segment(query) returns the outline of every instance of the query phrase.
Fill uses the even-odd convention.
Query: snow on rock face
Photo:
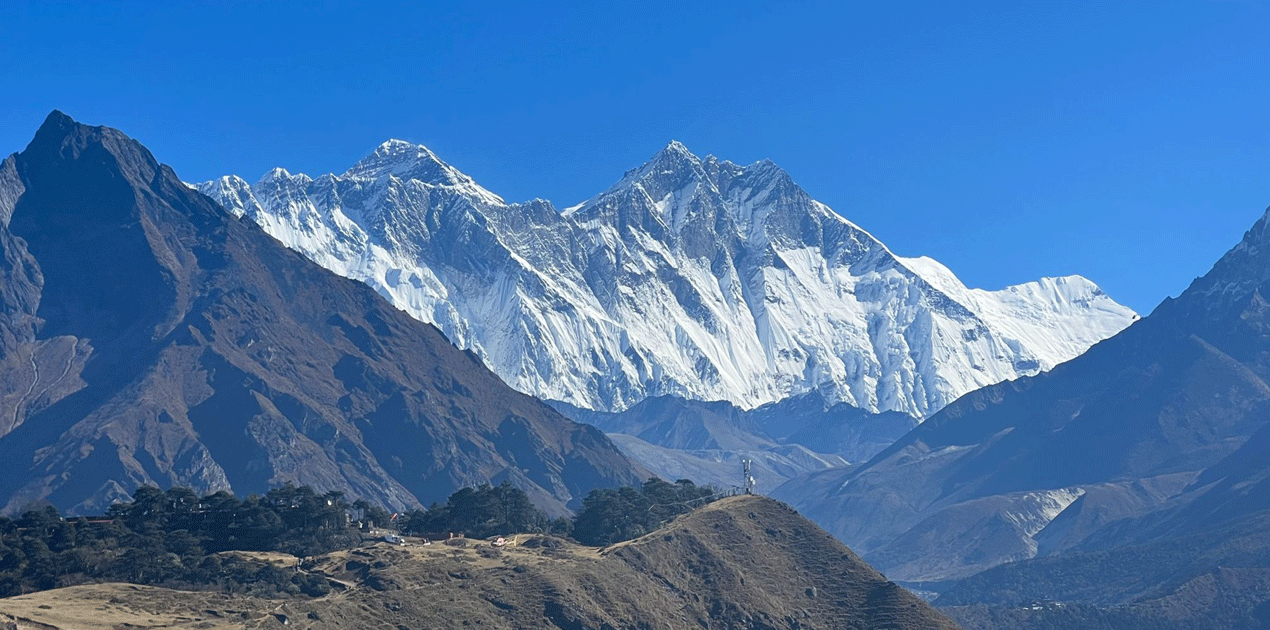
[[[1065,488],[1056,490],[1048,490],[1026,493],[1014,498],[1012,507],[1003,513],[1004,518],[1019,527],[1026,536],[1033,537],[1042,530],[1070,505],[1086,493],[1083,488]]]
[[[898,258],[874,237],[811,198],[770,160],[746,166],[694,155],[676,141],[602,194],[560,213],[545,200],[510,205],[421,146],[390,140],[345,173],[314,179],[275,168],[252,187],[233,175],[198,186],[236,215],[250,217],[277,239],[338,274],[366,282],[409,314],[438,326],[456,345],[473,350],[511,386],[533,395],[598,410],[619,411],[651,395],[674,395],[697,400],[727,400],[746,409],[812,390],[871,411],[895,410],[923,418],[969,390],[1051,368],[1126,327],[1136,316],[1082,277],[1049,278],[992,292],[965,287],[948,269],[928,258]]]

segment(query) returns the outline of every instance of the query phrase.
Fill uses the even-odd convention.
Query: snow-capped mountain
[[[385,143],[342,175],[306,176],[275,168],[254,185],[232,175],[197,186],[236,214],[249,216],[279,240],[341,275],[367,282],[403,310],[442,329],[453,343],[472,350],[513,387],[536,396],[599,410],[621,410],[653,394],[729,401],[745,409],[813,390],[871,411],[896,410],[923,418],[969,390],[1051,368],[1124,328],[1137,316],[1083,277],[1047,278],[993,292],[967,288],[943,265],[929,258],[899,258],[874,237],[811,197],[770,160],[744,166],[710,157],[701,159],[675,141],[606,191],[581,204],[559,212],[546,200],[509,204],[420,146],[396,140]]]

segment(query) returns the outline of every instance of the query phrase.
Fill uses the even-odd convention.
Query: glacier
[[[899,411],[922,419],[968,391],[1052,368],[1123,329],[1138,317],[1082,276],[1047,278],[994,291],[966,287],[949,269],[928,257],[898,257],[872,235],[811,197],[782,168],[767,160],[744,166],[710,156],[701,158],[674,141],[607,190],[562,212],[545,199],[509,204],[420,145],[391,139],[344,173],[311,177],[276,168],[253,184],[231,175],[195,186],[234,214],[254,221],[278,240],[335,273],[369,284],[399,308],[441,329],[453,343],[476,354],[512,387],[541,398],[595,410],[620,411],[650,396],[672,395],[695,400],[725,400],[746,409],[815,390],[830,403],[845,402],[872,412]]]

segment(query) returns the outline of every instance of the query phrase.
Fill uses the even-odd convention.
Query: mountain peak
[[[56,109],[51,111],[39,128],[27,148],[28,152],[33,147],[53,147],[60,148],[69,144],[80,145],[90,142],[89,138],[95,131],[99,136],[108,134],[115,131],[105,127],[95,127],[80,123],[61,111]],[[78,142],[71,141],[74,138],[80,138]]]
[[[676,140],[671,140],[667,145],[651,158],[645,167],[654,166],[666,168],[700,166],[701,160],[684,145]]]
[[[53,110],[45,119],[23,153],[35,152],[35,153],[59,151],[69,138],[75,134],[80,125],[70,117],[59,110]]]
[[[790,174],[770,159],[759,160],[747,166],[742,166],[726,160],[720,160],[712,155],[702,158],[693,153],[683,144],[676,140],[672,140],[641,167],[628,171],[617,188],[632,182],[665,175],[690,176],[703,181],[709,180],[713,183],[715,173],[720,167],[738,174],[747,174],[757,182],[768,182],[780,180],[793,181]]]
[[[692,157],[696,157],[686,146],[679,141],[672,139],[658,154],[668,154]]]
[[[1220,258],[1204,276],[1198,278],[1175,300],[1166,300],[1162,305],[1176,302],[1202,317],[1213,312],[1243,301],[1270,280],[1270,209],[1266,210],[1244,235],[1241,241]]]
[[[605,194],[629,188],[637,183],[649,189],[650,180],[665,180],[668,176],[680,185],[691,179],[702,179],[705,174],[701,160],[677,140],[671,140],[668,144],[655,154],[641,166],[627,171],[620,180],[609,189]],[[660,184],[654,188],[663,188]]]
[[[764,158],[748,166],[739,168],[739,171],[746,173],[756,182],[770,183],[779,182],[787,182],[793,184],[794,181],[791,175],[786,170],[770,159]]]
[[[262,176],[260,181],[269,181],[281,179],[288,179],[292,177],[291,173],[284,168],[280,167],[274,167]]]
[[[85,140],[75,144],[85,144],[92,141],[87,139],[95,132],[100,136],[107,135],[112,132],[121,135],[111,129],[103,127],[94,127],[80,123],[61,111],[54,109],[46,118],[37,131],[27,149],[52,145],[63,146],[69,139],[78,137]]]
[[[389,174],[398,176],[413,175],[430,183],[455,183],[453,171],[432,152],[424,146],[397,139],[391,139],[382,143],[372,152],[346,171],[345,176],[377,178]]]
[[[41,125],[37,133],[45,131],[59,131],[63,133],[78,124],[71,117],[57,109],[53,109],[48,115],[45,120]]]
[[[100,152],[111,156],[110,160],[120,172],[134,184],[146,186],[159,170],[160,165],[145,147],[117,130],[108,127],[87,125],[76,121],[59,110],[52,110],[22,154],[26,161],[37,166],[33,176],[39,177],[41,172],[56,168],[56,165],[75,160],[87,152]]]
[[[435,153],[423,145],[396,139],[391,139],[382,143],[371,153],[345,172],[344,176],[376,179],[387,176],[409,181],[413,180],[428,184],[447,187],[488,204],[501,205],[505,203],[502,198],[480,186],[470,177],[441,160]]]

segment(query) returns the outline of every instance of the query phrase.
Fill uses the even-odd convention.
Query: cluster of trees
[[[452,495],[444,505],[434,504],[428,511],[413,511],[400,516],[399,527],[407,535],[455,533],[480,538],[509,533],[546,533],[559,536],[571,536],[583,544],[601,546],[635,538],[651,531],[673,518],[703,504],[718,494],[714,489],[697,486],[689,480],[680,480],[672,484],[653,477],[639,487],[594,490],[584,500],[581,509],[572,520],[562,517],[552,520],[534,506],[524,492],[505,483],[499,486],[484,485],[460,490]]]
[[[570,525],[568,518],[550,519],[532,504],[525,492],[505,482],[497,487],[486,484],[473,488],[463,488],[451,495],[444,505],[434,504],[426,511],[418,510],[405,513],[398,518],[398,527],[403,534],[420,535],[451,533],[480,538],[512,533],[549,533],[568,536]]]
[[[283,486],[263,495],[240,499],[225,491],[202,497],[183,487],[164,491],[151,487],[138,488],[131,502],[113,505],[104,518],[64,519],[54,507],[27,512],[18,519],[0,518],[0,597],[92,581],[120,581],[188,588],[214,587],[237,592],[247,591],[268,595],[283,593],[320,595],[330,591],[325,579],[222,552],[231,551],[280,551],[302,556],[348,546],[360,540],[358,532],[349,525],[347,514],[361,508],[373,513],[376,508],[363,504],[348,505],[340,493],[317,494],[309,487]]]
[[[289,484],[269,491],[265,496],[252,495],[242,500],[225,490],[201,498],[187,488],[175,488],[165,491],[152,487],[141,487],[134,493],[132,502],[115,504],[107,512],[106,519],[119,521],[126,529],[144,537],[161,539],[169,544],[181,540],[176,546],[187,545],[211,553],[234,550],[253,551],[278,551],[304,556],[339,548],[357,540],[356,534],[349,526],[348,514],[357,509],[381,513],[385,512],[362,501],[349,505],[339,491],[319,495],[310,487],[296,487]]]
[[[652,477],[639,488],[627,487],[592,491],[583,501],[582,507],[573,521],[572,537],[585,545],[601,546],[632,539],[652,531],[677,516],[688,512],[717,498],[719,493],[713,488],[696,486],[692,481],[684,479],[671,483]]]
[[[320,494],[308,487],[286,486],[241,499],[225,491],[201,497],[185,487],[163,491],[153,487],[138,488],[130,502],[113,505],[104,517],[64,519],[54,507],[31,511],[16,519],[0,517],[0,597],[94,581],[118,581],[191,589],[212,588],[270,596],[282,594],[324,595],[330,590],[325,578],[226,552],[280,551],[300,557],[353,546],[362,540],[355,521],[387,525],[392,517],[382,508],[359,501],[349,504],[339,492]],[[545,533],[573,538],[584,544],[601,546],[637,537],[716,497],[714,489],[699,487],[687,480],[670,483],[654,478],[639,487],[596,490],[587,495],[576,517],[549,519],[522,491],[507,484],[460,489],[445,504],[400,515],[396,525],[405,534],[452,533],[481,538],[509,533]]]

